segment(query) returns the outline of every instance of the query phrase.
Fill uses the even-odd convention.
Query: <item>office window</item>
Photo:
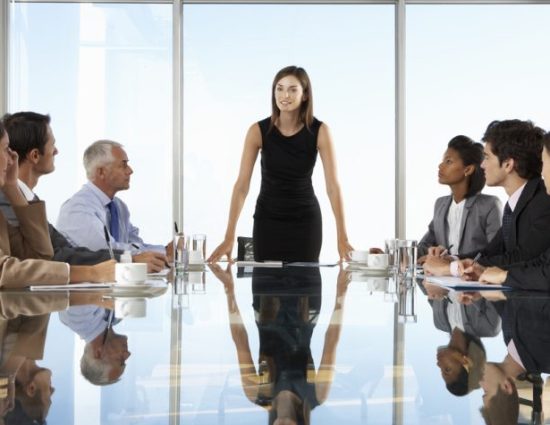
[[[433,215],[433,206],[436,198],[450,193],[449,187],[438,184],[437,176],[439,163],[450,139],[459,134],[464,134],[479,142],[490,121],[515,118],[533,121],[546,130],[550,129],[550,119],[548,112],[550,58],[545,54],[550,38],[550,29],[546,23],[550,17],[550,5],[505,5],[467,6],[463,5],[425,6],[416,5],[407,7],[407,237],[422,238]],[[483,192],[496,195],[504,201],[508,198],[502,188],[485,188]]]
[[[312,81],[315,115],[329,125],[333,136],[350,240],[357,249],[365,248],[370,244],[383,245],[383,239],[394,233],[394,10],[392,6],[354,5],[185,5],[184,10],[184,149],[185,165],[184,188],[186,230],[190,232],[208,232],[209,251],[222,241],[226,227],[232,187],[237,177],[245,135],[251,124],[270,115],[271,80],[279,69],[292,64],[305,67]],[[332,261],[337,258],[335,225],[330,204],[326,195],[322,165],[319,157],[314,174],[314,187],[323,213],[323,244],[321,258]],[[260,169],[258,157],[249,193],[238,224],[237,235],[251,236],[256,198],[259,191]]]
[[[56,222],[60,205],[77,191],[86,180],[82,160],[83,150],[96,139],[111,139],[124,144],[134,171],[130,190],[118,193],[129,205],[132,222],[139,227],[145,240],[155,243],[167,243],[172,234],[171,215],[172,94],[171,89],[172,73],[172,22],[170,5],[124,4],[92,4],[16,3],[13,7],[10,66],[11,71],[9,108],[11,112],[27,110],[50,114],[59,152],[54,173],[41,179],[36,189],[39,196],[47,201],[50,222]]]

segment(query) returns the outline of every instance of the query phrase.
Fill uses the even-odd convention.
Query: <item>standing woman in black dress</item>
[[[305,69],[291,65],[280,70],[274,78],[272,89],[272,116],[252,125],[248,131],[241,160],[239,175],[233,189],[228,223],[224,240],[213,252],[207,261],[216,262],[225,254],[230,260],[235,238],[236,225],[248,192],[255,162],[260,150],[262,179],[254,216],[253,242],[255,261],[271,260],[318,262],[322,242],[322,221],[320,208],[312,186],[311,178],[318,151],[323,164],[327,192],[336,221],[339,259],[348,259],[352,247],[348,241],[340,188],[337,177],[333,143],[328,127],[313,116],[313,101],[310,81]]]

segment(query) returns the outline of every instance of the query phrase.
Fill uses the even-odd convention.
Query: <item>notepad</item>
[[[459,291],[466,291],[495,290],[511,290],[512,288],[507,286],[501,285],[497,285],[484,283],[477,281],[466,281],[459,277],[447,276],[442,276],[438,277],[430,276],[426,277],[426,281],[443,287]]]

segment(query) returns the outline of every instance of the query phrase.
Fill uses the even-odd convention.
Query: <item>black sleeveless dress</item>
[[[322,218],[320,208],[312,186],[311,178],[317,157],[317,140],[321,122],[315,118],[309,129],[305,126],[297,133],[289,137],[285,136],[274,126],[270,129],[270,117],[259,122],[262,136],[261,165],[262,179],[260,192],[256,204],[253,233],[254,255],[256,261],[272,260],[317,262],[322,244]]]

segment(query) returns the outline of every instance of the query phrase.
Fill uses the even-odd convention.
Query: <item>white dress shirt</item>
[[[447,237],[449,250],[449,254],[457,256],[460,242],[460,234],[462,218],[464,210],[466,199],[463,199],[461,202],[457,203],[452,199],[447,215],[448,232]]]

